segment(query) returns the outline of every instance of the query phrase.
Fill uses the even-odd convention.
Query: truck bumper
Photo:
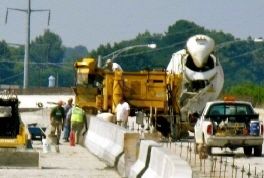
[[[235,137],[231,137],[227,136],[225,137],[213,136],[209,136],[207,140],[207,144],[208,146],[217,147],[232,147],[237,146],[235,147],[246,146],[253,146],[262,145],[263,143],[263,137],[261,136],[253,136]]]

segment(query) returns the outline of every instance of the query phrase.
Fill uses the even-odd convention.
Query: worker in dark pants
[[[86,114],[83,108],[82,108],[77,105],[76,105],[68,112],[71,112],[71,131],[74,132],[75,136],[74,134],[75,140],[75,144],[79,144],[80,134],[83,129],[84,128],[85,128],[85,132],[84,130],[83,135],[87,132],[88,128],[87,127],[87,121]]]
[[[59,144],[60,137],[61,135],[61,130],[64,128],[62,127],[64,122],[65,116],[64,108],[62,107],[63,103],[62,101],[59,101],[56,107],[52,108],[50,115],[50,120],[51,128],[50,135],[48,135],[52,137],[56,136],[56,144]]]
[[[69,114],[68,113],[71,108],[72,108],[72,104],[73,100],[71,97],[68,101],[68,102],[64,107],[66,118],[64,124],[64,131],[63,140],[66,142],[70,141],[69,140],[70,133],[71,127],[71,120],[70,122],[71,115]]]

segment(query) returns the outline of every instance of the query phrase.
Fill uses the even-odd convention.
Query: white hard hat
[[[112,59],[108,58],[110,59],[107,59],[106,64],[112,63]]]

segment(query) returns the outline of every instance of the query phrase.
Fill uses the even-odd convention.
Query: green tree
[[[88,55],[88,51],[86,47],[80,45],[78,46],[77,46],[73,48],[65,48],[64,58],[64,62],[72,62],[80,58],[86,57]]]
[[[31,42],[31,48],[30,46],[31,51],[30,52],[31,60],[34,62],[42,62],[57,63],[61,63],[63,59],[65,48],[63,47],[61,38],[56,34],[51,32],[48,30],[46,30],[42,36],[38,36],[36,39]]]
[[[60,68],[61,64],[62,65],[65,49],[66,48],[62,45],[62,41],[60,37],[56,34],[48,30],[46,30],[43,35],[36,37],[36,39],[31,42],[30,51],[30,67],[29,65],[30,73],[30,78],[29,79],[31,86],[47,86],[49,76],[52,75],[56,76],[63,72]]]

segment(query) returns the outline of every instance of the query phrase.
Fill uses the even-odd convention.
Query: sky
[[[257,37],[264,37],[264,0],[201,0],[99,0],[31,0],[31,10],[46,9],[51,9],[51,14],[50,25],[48,26],[48,12],[33,12],[31,15],[31,40],[43,34],[46,28],[60,36],[65,47],[74,47],[78,45],[83,45],[89,50],[95,49],[101,44],[114,43],[135,38],[139,33],[143,33],[147,30],[152,33],[163,33],[167,31],[169,26],[182,19],[191,21],[210,30],[222,31],[226,33],[230,33],[238,38],[245,39],[250,36],[254,38]],[[26,39],[26,13],[19,11],[9,11],[7,23],[5,25],[6,8],[12,8],[27,9],[28,4],[28,0],[0,0],[0,40],[4,40],[9,43],[24,44]]]

